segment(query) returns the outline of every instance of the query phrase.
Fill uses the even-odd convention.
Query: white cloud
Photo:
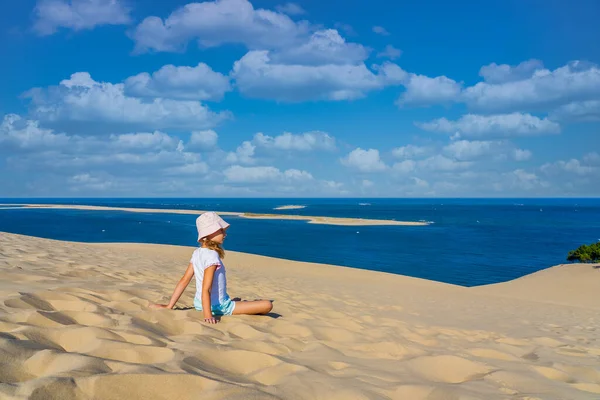
[[[407,82],[404,83],[406,90],[397,101],[397,106],[421,106],[438,103],[447,103],[456,101],[460,95],[461,89],[461,84],[444,76],[440,76],[432,78],[422,75],[410,74]]]
[[[113,184],[108,180],[104,178],[97,176],[90,175],[89,173],[83,173],[81,174],[76,174],[69,178],[69,182],[78,190],[85,189],[96,191],[104,191],[110,188]]]
[[[63,133],[59,134],[55,134],[51,129],[44,129],[39,126],[39,122],[30,120],[25,120],[19,116],[14,114],[7,114],[3,119],[0,125],[0,142],[2,145],[0,149],[5,149],[10,150],[14,148],[22,150],[27,150],[61,148],[69,143],[69,137]]]
[[[316,66],[279,64],[273,63],[268,51],[251,51],[235,62],[231,76],[236,80],[236,85],[241,93],[249,97],[286,101],[323,100],[348,100],[362,97],[369,91],[383,88],[387,84],[391,84],[399,69],[394,69],[388,65],[383,66],[377,75],[368,69],[364,64],[356,65],[338,65],[332,64]]]
[[[313,179],[313,176],[308,172],[295,169],[290,169],[282,171],[275,167],[269,166],[246,167],[235,165],[226,169],[224,172],[225,177],[227,181],[237,183],[252,183],[279,182],[294,182],[309,181]]]
[[[497,155],[504,153],[507,145],[506,143],[498,141],[478,141],[458,140],[444,147],[443,150],[449,156],[458,160],[472,160],[480,158],[484,156]]]
[[[502,175],[503,180],[498,182],[496,186],[498,190],[502,191],[506,188],[529,191],[532,190],[545,188],[549,186],[548,182],[544,181],[534,173],[526,171],[522,169],[516,169]]]
[[[196,149],[210,149],[215,147],[217,143],[218,139],[218,135],[215,131],[211,130],[205,130],[201,131],[192,131],[188,144],[191,148]]]
[[[221,100],[226,92],[231,90],[229,78],[220,73],[214,71],[207,65],[203,63],[199,63],[196,67],[165,65],[151,75],[147,73],[143,73],[127,78],[124,82],[124,91],[125,95],[135,97],[146,97],[153,98],[158,97],[174,99],[191,100]]]
[[[133,125],[137,127],[168,128],[194,128],[211,127],[229,116],[228,112],[218,114],[211,111],[199,102],[195,101],[182,101],[158,98],[148,101],[144,101],[138,98],[129,97],[124,94],[124,85],[93,81],[88,72],[79,72],[71,75],[70,79],[61,81],[59,86],[45,89],[38,88],[28,91],[25,95],[31,99],[30,113],[40,120],[48,122],[69,121],[106,123],[122,125]]]
[[[255,162],[254,157],[256,146],[249,141],[244,141],[241,145],[237,147],[236,151],[228,153],[226,157],[226,162],[233,164],[237,163],[248,164],[252,164]]]
[[[503,161],[509,158],[518,161],[525,161],[531,158],[532,154],[529,150],[516,148],[510,143],[506,141],[477,141],[459,140],[451,143],[443,148],[443,152],[448,156],[459,161],[465,161],[483,159],[498,161]]]
[[[416,125],[422,129],[429,131],[454,134],[454,137],[468,138],[487,137],[535,136],[533,135],[556,134],[560,132],[560,126],[556,123],[545,118],[541,119],[529,114],[513,113],[511,114],[489,115],[490,116],[469,114],[465,115],[456,121],[451,121],[445,118],[442,118],[425,123],[417,123]]]
[[[337,22],[333,25],[336,29],[340,30],[346,34],[346,36],[357,36],[357,34],[353,27],[351,25],[344,23]]]
[[[125,150],[135,150],[139,151],[153,149],[175,149],[180,141],[160,131],[156,131],[152,133],[132,133],[117,135],[112,134],[109,138],[118,149]]]
[[[168,175],[205,175],[209,170],[209,166],[204,162],[195,162],[186,164],[167,168],[164,172]]]
[[[206,174],[208,167],[197,154],[186,152],[179,139],[159,131],[96,136],[69,135],[64,133],[56,133],[50,129],[41,129],[37,121],[26,120],[16,115],[7,115],[0,125],[0,149],[8,151],[2,161],[10,171],[28,171],[36,177],[64,177],[55,183],[57,190],[127,190],[129,184],[130,194],[135,193],[134,188],[129,180],[141,179],[154,180],[153,184],[158,183],[167,176],[191,175],[195,177]],[[114,181],[124,185],[111,184],[105,184]]]
[[[287,180],[300,181],[312,180],[313,176],[309,173],[306,171],[295,169],[289,169],[285,171],[284,170],[283,175]]]
[[[474,164],[470,161],[462,161],[446,157],[440,154],[438,154],[422,160],[414,160],[408,159],[393,164],[392,168],[392,172],[398,175],[407,175],[415,173],[436,172],[451,172],[465,170]]]
[[[515,161],[525,161],[529,160],[532,156],[532,152],[528,150],[520,149],[514,149],[512,153],[512,155]]]
[[[522,111],[547,109],[577,101],[600,99],[600,70],[597,66],[579,61],[575,61],[552,71],[545,69],[537,69],[530,78],[526,79],[496,83],[481,82],[471,87],[465,89],[462,98],[470,108],[478,110],[493,111],[511,111],[515,110]]]
[[[383,36],[389,36],[390,34],[384,27],[380,26],[373,26],[372,30],[373,32]]]
[[[525,61],[516,66],[512,66],[505,64],[497,65],[499,64],[494,63],[484,66],[480,69],[479,75],[482,76],[487,83],[494,84],[503,83],[522,80],[530,78],[538,70],[543,69],[543,65],[541,61],[533,59]]]
[[[7,115],[0,123],[0,181],[6,195],[18,196],[23,194],[53,196],[75,193],[79,195],[109,195],[124,196],[180,195],[192,196],[202,193],[215,196],[230,195],[262,196],[277,195],[345,195],[349,193],[343,182],[315,179],[311,173],[303,168],[251,167],[236,165],[225,169],[222,174],[209,171],[221,171],[222,150],[215,148],[213,152],[207,152],[207,162],[197,153],[187,152],[190,142],[184,146],[179,138],[159,131],[95,136],[89,135],[81,136],[56,132],[50,129],[41,128],[36,121],[27,120],[15,115]],[[240,146],[235,156],[253,158],[252,144],[247,143]],[[215,136],[202,133],[199,136],[202,143]]]
[[[407,174],[412,172],[415,171],[415,170],[417,166],[417,162],[413,161],[415,160],[405,160],[393,164],[392,169],[395,172],[402,174]]]
[[[416,187],[426,189],[424,188],[429,188],[430,185],[429,184],[426,180],[421,179],[417,177],[411,177],[411,179]]]
[[[594,165],[600,164],[600,154],[596,152],[590,152],[592,153],[588,153],[583,156],[583,162],[587,164]]]
[[[342,190],[344,185],[342,182],[330,181],[321,181],[326,187],[333,190],[340,191]]]
[[[364,180],[361,181],[361,186],[364,188],[370,188],[374,186],[374,183],[372,181],[364,179]]]
[[[561,106],[554,110],[550,114],[550,118],[554,120],[562,120],[578,122],[593,122],[600,121],[600,100],[587,100],[589,101],[574,102]]]
[[[368,57],[370,50],[359,44],[346,42],[344,38],[335,29],[319,30],[312,34],[309,39],[305,42],[296,46],[290,46],[280,50],[271,54],[272,61],[277,64],[300,65],[326,65],[331,64],[340,65],[351,64],[355,65],[360,63]]]
[[[600,69],[597,65],[580,61],[574,61],[554,70],[544,69],[538,60],[529,60],[515,66],[491,64],[481,68],[480,74],[485,80],[464,89],[462,84],[444,76],[433,78],[421,75],[410,74],[406,82],[402,82],[406,87],[406,92],[401,95],[397,101],[398,106],[427,106],[435,104],[464,103],[471,109],[479,112],[494,113],[546,111],[555,111],[557,119],[563,115],[580,114],[585,118],[590,107],[593,119],[598,115],[596,103],[590,101],[600,100]]]
[[[455,171],[465,169],[473,165],[473,162],[467,161],[460,161],[448,158],[440,154],[433,156],[417,162],[417,166],[421,169],[429,170],[434,171]]]
[[[296,135],[286,132],[278,136],[273,137],[259,133],[256,134],[253,139],[253,143],[257,146],[268,148],[273,148],[283,150],[312,151],[313,150],[336,150],[335,139],[326,133],[317,131],[314,131]]]
[[[136,43],[136,51],[141,52],[150,50],[159,51],[182,51],[190,40],[196,39],[201,47],[212,47],[227,43],[238,43],[246,45],[249,49],[265,49],[282,48],[296,44],[309,33],[309,25],[305,22],[296,23],[285,14],[263,9],[255,9],[248,0],[217,0],[198,3],[191,3],[179,8],[163,21],[161,18],[153,16],[145,18],[136,28],[131,36]]]
[[[557,161],[553,163],[547,163],[541,166],[540,169],[543,172],[549,175],[555,174],[559,172],[564,172],[577,175],[585,175],[598,174],[600,171],[600,166],[593,165],[589,157],[583,160],[575,159],[571,159],[567,161],[561,160]]]
[[[93,28],[100,25],[117,25],[128,24],[130,20],[129,14],[130,10],[119,0],[38,0],[37,4],[34,11],[35,15],[35,20],[33,28],[39,35],[50,35],[56,32],[60,28],[67,28],[76,31]]]
[[[424,156],[431,152],[431,148],[422,146],[417,146],[411,144],[407,145],[392,149],[392,155],[397,158],[403,158],[407,159]]]
[[[306,14],[306,12],[302,7],[295,3],[294,3],[289,2],[284,4],[276,6],[276,10],[280,12],[281,13],[293,16],[298,15]]]
[[[385,62],[381,65],[374,65],[373,69],[377,71],[377,75],[381,78],[383,84],[388,85],[396,85],[405,84],[409,78],[409,74],[401,68],[396,64],[389,62]]]
[[[364,150],[359,147],[348,154],[345,158],[341,159],[342,164],[350,168],[356,169],[361,172],[379,172],[388,168],[380,158],[379,151],[375,149]]]
[[[160,131],[119,134],[111,134],[104,137],[69,135],[62,133],[56,133],[51,129],[41,128],[38,121],[24,119],[16,114],[10,114],[5,116],[0,125],[0,142],[4,148],[13,151],[36,151],[40,152],[57,151],[64,154],[74,154],[78,157],[87,157],[96,153],[101,155],[99,159],[106,158],[125,160],[128,158],[132,160],[140,157],[135,153],[142,153],[168,151],[182,151],[181,141]]]
[[[378,53],[377,56],[378,57],[388,58],[393,60],[399,58],[403,52],[399,49],[398,49],[391,45],[387,45],[384,50]]]

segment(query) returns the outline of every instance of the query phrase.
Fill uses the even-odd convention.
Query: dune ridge
[[[396,275],[332,266],[290,261],[228,251],[226,261],[231,295],[246,299],[269,298],[276,301],[272,315],[224,317],[217,326],[201,323],[202,315],[191,308],[194,288],[189,287],[175,310],[148,310],[149,302],[166,300],[186,266],[193,249],[188,247],[136,244],[83,244],[0,233],[0,399],[374,399],[449,400],[498,399],[600,399],[600,321],[597,297],[600,272],[590,266],[563,265],[510,282],[488,287],[468,288]],[[558,283],[568,277],[570,287],[579,287],[579,297],[569,299]],[[525,287],[537,293],[533,299],[521,294]],[[552,282],[553,290],[541,290]]]

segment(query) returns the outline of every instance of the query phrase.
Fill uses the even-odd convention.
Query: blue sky
[[[3,3],[0,15],[0,88],[0,197],[236,197],[495,197],[600,196],[600,28],[597,23],[600,2],[581,0],[574,6],[562,1],[445,2],[331,1],[220,0],[211,2],[111,0],[26,0]]]

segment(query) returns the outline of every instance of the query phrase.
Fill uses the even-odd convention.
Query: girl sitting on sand
[[[227,293],[227,284],[225,267],[222,262],[224,255],[222,244],[226,236],[225,231],[231,226],[214,212],[206,212],[195,219],[198,233],[198,241],[201,246],[193,252],[190,262],[185,273],[176,286],[169,304],[151,304],[151,308],[173,308],[194,276],[196,277],[196,294],[194,300],[194,308],[204,313],[204,321],[213,324],[219,322],[212,315],[266,314],[272,310],[272,304],[270,300],[247,301],[232,301]]]

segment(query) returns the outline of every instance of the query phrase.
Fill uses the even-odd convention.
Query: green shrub
[[[600,242],[589,245],[583,245],[575,250],[569,251],[567,258],[568,261],[577,261],[585,263],[595,263],[600,262]]]

